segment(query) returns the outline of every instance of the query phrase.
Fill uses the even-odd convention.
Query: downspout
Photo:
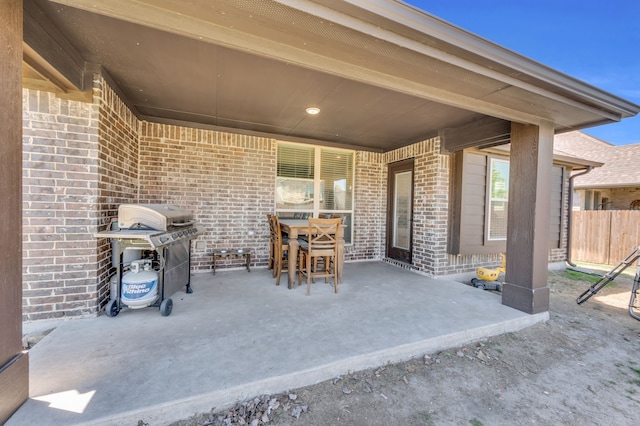
[[[571,238],[572,222],[573,200],[573,180],[577,177],[588,173],[593,170],[593,166],[588,166],[587,169],[579,173],[572,175],[569,180],[569,211],[568,218],[567,241],[567,262],[570,266],[575,268],[577,266],[571,260]]]

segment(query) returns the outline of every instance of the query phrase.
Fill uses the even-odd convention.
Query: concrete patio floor
[[[289,291],[286,284],[276,287],[270,271],[263,269],[226,271],[192,275],[193,295],[180,292],[172,297],[174,304],[171,316],[162,317],[157,308],[125,309],[114,319],[105,316],[59,322],[52,332],[30,350],[30,399],[7,421],[7,426],[44,424],[51,425],[136,425],[139,419],[154,426],[185,418],[195,413],[228,406],[255,395],[276,393],[316,383],[345,373],[409,359],[496,335],[519,330],[548,319],[548,313],[529,315],[502,305],[500,295],[448,280],[434,279],[381,262],[346,263],[344,282],[336,295],[331,286],[320,281],[313,285],[309,297],[304,286]],[[26,324],[25,333],[30,327],[43,324]]]

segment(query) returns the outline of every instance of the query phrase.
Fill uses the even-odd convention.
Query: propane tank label
[[[156,300],[158,293],[158,274],[154,271],[140,271],[138,267],[138,272],[131,271],[122,276],[122,300],[128,307],[136,309],[148,306]]]
[[[156,281],[146,283],[131,283],[123,285],[122,293],[124,297],[131,299],[138,299],[143,297],[155,289]]]
[[[144,284],[131,284],[127,286],[126,293],[131,295],[134,294],[143,294],[148,293],[151,289],[150,285]]]

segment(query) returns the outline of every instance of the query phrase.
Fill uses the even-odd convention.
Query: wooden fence
[[[572,211],[571,250],[571,260],[612,265],[616,265],[621,261],[636,247],[640,245],[640,210],[602,210],[598,211]]]

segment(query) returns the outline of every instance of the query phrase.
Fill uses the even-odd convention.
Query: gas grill
[[[118,210],[118,221],[112,225],[113,229],[95,234],[96,238],[110,238],[112,242],[112,255],[117,279],[116,288],[106,309],[107,316],[116,316],[122,307],[128,306],[122,301],[123,274],[134,262],[127,262],[125,254],[130,251],[134,253],[145,253],[152,258],[153,269],[158,272],[158,298],[147,306],[159,306],[162,316],[170,315],[173,303],[169,297],[183,287],[187,293],[191,293],[190,278],[190,260],[191,248],[190,241],[203,233],[203,228],[194,221],[192,213],[173,205],[157,204],[121,204]]]
[[[172,205],[154,204],[124,204],[119,206],[118,213],[118,230],[114,233],[109,233],[110,237],[126,243],[128,247],[137,246],[155,249],[171,245],[180,242],[189,241],[202,233],[201,229],[195,222],[191,213]]]

